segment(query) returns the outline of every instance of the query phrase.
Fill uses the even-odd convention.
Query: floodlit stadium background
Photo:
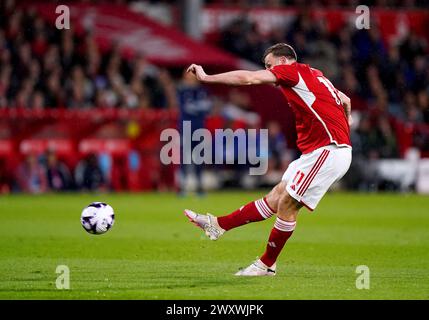
[[[429,12],[427,1],[184,1],[1,1],[0,6],[0,299],[227,299],[226,304],[237,299],[429,299],[429,217],[426,212],[429,205],[429,70],[428,66]],[[197,189],[196,172],[186,175],[184,192],[179,192],[180,166],[160,163],[161,133],[165,128],[177,128],[181,117],[178,94],[194,83],[182,78],[184,69],[191,63],[200,63],[210,72],[262,68],[260,57],[267,46],[284,40],[295,47],[300,61],[321,69],[334,84],[351,97],[354,121],[352,130],[353,162],[348,174],[324,197],[313,214],[303,208],[299,215],[297,227],[278,260],[276,277],[246,279],[233,274],[263,252],[274,218],[228,231],[219,241],[212,242],[181,213],[185,208],[221,216],[265,195],[279,179],[290,162],[298,156],[293,116],[279,90],[272,86],[245,87],[201,86],[209,95],[200,102],[209,108],[204,125],[212,132],[217,128],[269,128],[269,169],[266,175],[250,176],[247,165],[208,165],[203,167],[204,193]],[[106,202],[115,209],[115,226],[104,235],[89,235],[80,225],[81,210],[94,201]],[[358,5],[369,5],[369,29],[357,29],[362,8],[356,12]],[[66,21],[58,19],[63,5],[70,9],[70,29],[59,29]]]
[[[103,191],[176,191],[178,187],[177,166],[160,164],[160,131],[177,127],[179,114],[176,92],[183,84],[182,71],[190,63],[202,64],[210,73],[241,68],[255,69],[261,66],[261,57],[265,48],[277,42],[287,42],[295,47],[300,61],[321,69],[337,87],[351,97],[354,121],[352,135],[354,161],[350,171],[337,188],[370,191],[384,190],[429,192],[429,78],[428,39],[429,12],[425,1],[311,1],[312,5],[299,1],[67,1],[71,14],[70,30],[59,30],[55,26],[59,1],[21,1],[5,0],[0,5],[0,193],[92,190]],[[217,128],[268,128],[270,133],[269,168],[267,175],[250,177],[243,166],[205,166],[203,174],[204,189],[208,190],[228,187],[255,188],[272,186],[278,181],[290,161],[297,157],[293,117],[278,90],[272,87],[233,88],[224,86],[207,86],[210,110],[205,122],[211,132]],[[362,3],[370,8],[370,29],[358,29],[356,7]],[[196,189],[192,173],[185,182],[188,190]]]

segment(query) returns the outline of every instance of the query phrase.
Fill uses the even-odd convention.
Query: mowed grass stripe
[[[255,192],[225,192],[213,193],[204,198],[179,198],[172,194],[106,194],[98,195],[76,194],[28,196],[16,195],[0,197],[0,298],[5,299],[429,299],[429,216],[426,211],[429,206],[429,197],[414,195],[334,193],[328,194],[314,213],[303,210],[299,217],[297,228],[279,259],[277,276],[272,278],[239,278],[232,276],[239,267],[244,267],[262,253],[274,220],[248,225],[232,231],[216,242],[208,241],[202,233],[183,217],[182,210],[188,208],[217,215],[228,213],[246,203],[263,195],[265,191]],[[82,208],[92,201],[103,201],[112,205],[116,213],[116,223],[106,235],[96,236],[87,234],[80,225],[79,219]],[[60,264],[66,264],[71,269],[71,289],[62,291],[55,288],[56,268]],[[371,290],[358,290],[355,286],[357,275],[355,271],[358,265],[367,265],[370,269]]]

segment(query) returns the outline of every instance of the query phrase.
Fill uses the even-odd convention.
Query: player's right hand
[[[199,81],[204,81],[205,77],[207,76],[202,66],[196,64],[192,64],[188,67],[187,72],[192,72],[196,77]]]
[[[191,64],[187,69],[186,71],[187,73],[191,72],[195,74],[195,64]]]

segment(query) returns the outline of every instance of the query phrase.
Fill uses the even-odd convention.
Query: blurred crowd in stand
[[[204,0],[204,3],[214,5],[242,7],[268,7],[272,8],[286,6],[296,6],[301,7],[312,5],[312,6],[335,7],[354,7],[361,5],[384,7],[389,7],[393,8],[407,6],[405,7],[411,8],[428,7],[429,5],[426,0],[369,0],[365,1],[349,0],[273,0]],[[162,1],[151,1],[154,2],[164,2]]]
[[[260,116],[251,110],[251,102],[248,96],[236,90],[231,91],[226,98],[215,97],[207,93],[205,88],[188,75],[177,74],[177,69],[174,77],[169,70],[152,65],[142,54],[131,59],[123,58],[117,45],[113,44],[109,52],[101,52],[91,33],[77,34],[73,28],[69,30],[59,30],[52,28],[34,10],[17,8],[15,1],[8,0],[0,4],[0,108],[10,108],[36,110],[48,109],[85,110],[97,108],[158,109],[174,109],[178,110],[180,120],[191,120],[194,127],[198,120],[213,133],[215,129],[259,128],[262,124]],[[22,161],[13,172],[8,171],[4,158],[0,163],[0,192],[21,191],[33,193],[52,191],[87,190],[98,191],[111,189],[110,173],[106,161],[106,155],[92,154],[84,158],[73,168],[68,166],[57,157],[54,150],[50,150],[44,154],[31,154],[24,156]],[[223,179],[233,185],[239,184],[235,171],[242,173],[244,168],[231,166]],[[281,130],[276,130],[275,135],[280,137],[286,149],[286,141]],[[282,154],[277,143],[274,157],[278,157]],[[181,170],[182,174],[186,174],[188,170]],[[177,186],[181,185],[179,176]]]
[[[250,7],[265,7],[273,8],[285,6],[306,6],[311,5],[329,7],[355,7],[358,5],[362,4],[370,6],[389,7],[393,8],[406,6],[409,7],[426,7],[429,5],[426,0],[368,0],[361,2],[354,0],[201,0],[204,5],[218,5],[226,7],[239,7],[243,8]],[[142,3],[150,5],[178,5],[183,4],[183,0],[81,0],[81,2],[88,2],[100,4],[125,4]]]
[[[73,29],[61,30],[50,27],[35,11],[19,9],[14,6],[12,1],[4,1],[0,5],[0,107],[49,108],[79,108],[114,107],[134,108],[145,107],[164,108],[169,106],[170,79],[167,71],[159,70],[147,62],[144,56],[137,56],[131,60],[124,60],[117,45],[113,45],[109,52],[102,54],[91,33],[77,35]]]
[[[49,27],[35,11],[18,8],[13,0],[0,2],[0,108],[26,108],[33,109],[56,108],[74,109],[109,108],[146,108],[178,110],[181,119],[196,112],[206,128],[213,132],[217,128],[257,128],[264,127],[269,129],[269,172],[259,179],[257,185],[274,184],[287,165],[300,154],[289,147],[280,123],[273,121],[262,123],[260,116],[252,110],[249,96],[237,90],[231,90],[228,97],[220,98],[204,93],[205,89],[185,76],[173,77],[170,71],[153,65],[142,54],[128,60],[122,57],[118,46],[114,44],[108,52],[101,52],[91,33],[77,34],[73,29],[60,31]],[[429,124],[429,64],[428,45],[425,40],[410,32],[389,47],[383,40],[375,23],[368,31],[345,27],[335,34],[329,33],[323,20],[312,20],[307,14],[300,14],[287,28],[274,30],[268,36],[260,34],[255,23],[245,16],[234,21],[222,31],[219,46],[235,54],[258,64],[266,47],[278,42],[287,42],[294,46],[300,60],[322,70],[337,87],[351,97],[355,120],[352,132],[355,171],[351,170],[349,187],[369,189],[359,172],[361,164],[368,159],[391,158],[400,157],[400,142],[395,134],[395,121],[410,125]],[[29,155],[11,176],[0,163],[0,193],[13,189],[36,193],[52,190],[109,190],[108,176],[99,157],[94,154],[82,159],[76,168],[69,168],[56,157],[52,150],[39,157]],[[429,151],[429,135],[423,130],[414,135],[413,146],[424,152]],[[210,3],[232,4],[245,2],[259,4],[265,1],[206,1]],[[197,94],[187,92],[181,100],[180,95],[186,87],[197,88]],[[236,184],[242,177],[233,174],[229,179]],[[421,6],[421,1],[406,1],[410,5]],[[374,1],[396,5],[399,1]],[[280,4],[284,1],[266,1],[272,5]],[[354,3],[354,1],[337,1],[341,3]],[[303,1],[285,1],[298,4]],[[238,166],[236,172],[244,172]]]
[[[0,165],[0,193],[8,193],[12,191],[19,191],[36,194],[47,192],[56,192],[77,190],[88,191],[105,191],[109,189],[107,178],[107,173],[103,171],[102,166],[97,155],[91,154],[81,160],[76,167],[74,172],[63,162],[59,159],[54,150],[49,150],[42,155],[28,154],[18,166],[12,175],[4,170],[4,166]]]

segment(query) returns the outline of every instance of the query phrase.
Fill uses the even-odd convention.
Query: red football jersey
[[[345,112],[338,94],[338,91],[327,78],[324,77],[321,71],[311,68],[308,64],[294,63],[290,65],[279,65],[269,69],[277,77],[277,82],[288,101],[295,115],[296,120],[297,140],[297,145],[303,154],[309,153],[316,149],[333,143],[339,146],[351,146],[350,137],[350,130]]]

